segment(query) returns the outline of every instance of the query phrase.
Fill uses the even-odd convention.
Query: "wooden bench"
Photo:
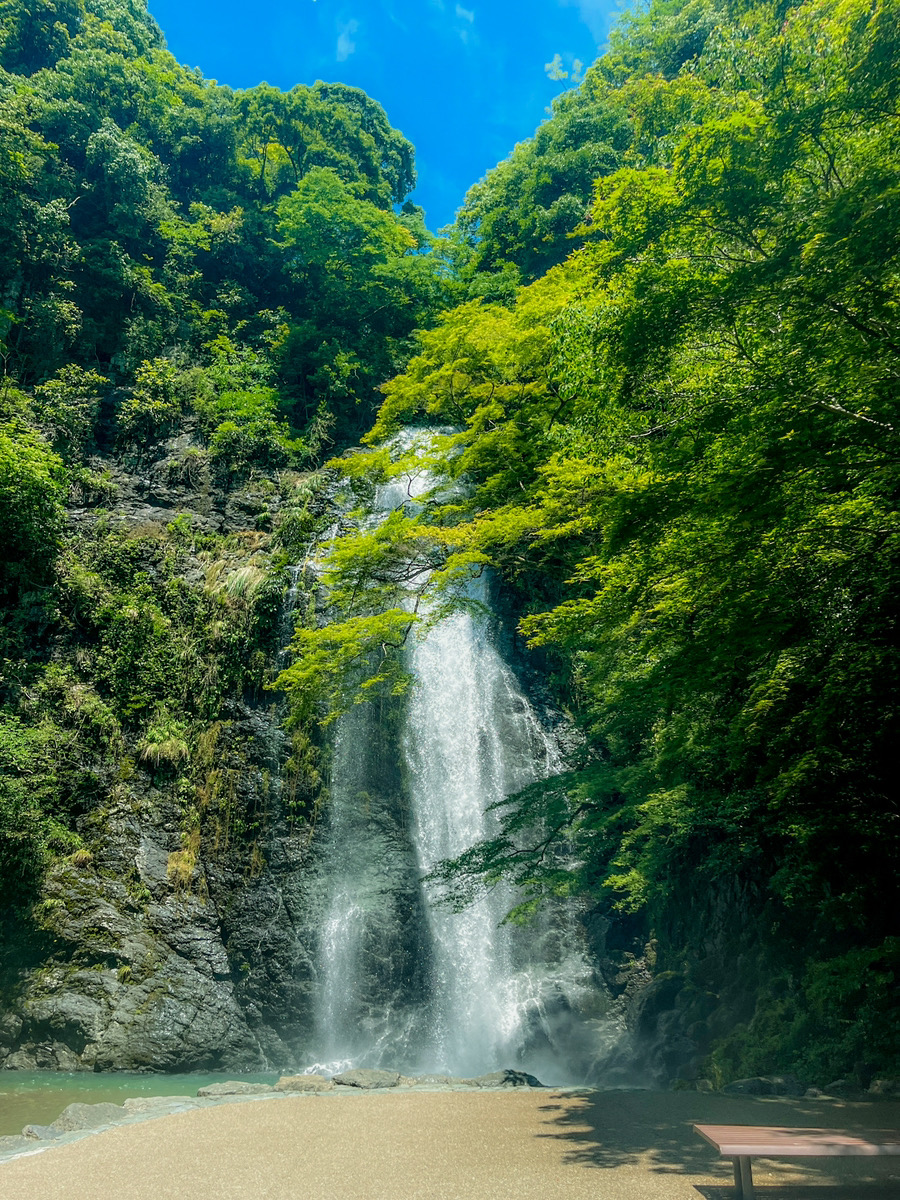
[[[830,1129],[727,1125],[694,1125],[694,1130],[716,1148],[721,1155],[733,1159],[736,1196],[742,1200],[755,1200],[752,1176],[751,1157],[788,1158],[830,1156],[875,1156],[900,1154],[900,1132],[893,1130],[873,1130],[855,1133]]]

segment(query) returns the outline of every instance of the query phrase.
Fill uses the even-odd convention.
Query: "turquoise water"
[[[120,1104],[129,1098],[160,1096],[194,1096],[201,1086],[231,1078],[237,1078],[249,1082],[275,1083],[278,1077],[276,1073],[239,1075],[215,1074],[164,1074],[28,1072],[0,1071],[0,1136],[19,1134],[25,1124],[47,1124],[54,1120],[68,1104],[75,1102],[88,1103],[110,1102]]]

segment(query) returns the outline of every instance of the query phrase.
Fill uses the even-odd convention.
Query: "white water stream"
[[[435,905],[431,888],[421,880],[441,859],[455,856],[497,830],[492,804],[563,768],[558,744],[529,701],[494,642],[486,576],[471,581],[469,595],[482,609],[444,617],[422,637],[411,636],[405,653],[414,684],[399,728],[386,727],[375,706],[359,706],[342,719],[336,736],[328,830],[323,843],[314,1054],[318,1066],[377,1065],[466,1076],[510,1066],[533,1071],[549,1082],[571,1081],[585,1074],[587,1030],[597,991],[574,917],[562,910],[525,929],[501,923],[516,897],[500,886],[459,914]],[[427,474],[415,474],[378,488],[372,522],[434,486]]]
[[[408,768],[414,844],[419,865],[425,874],[441,860],[456,856],[496,831],[496,817],[488,806],[561,768],[558,748],[541,724],[490,639],[487,618],[461,612],[442,621],[411,649],[408,659],[416,680],[403,745]],[[519,1054],[530,1007],[540,1005],[517,961],[512,927],[500,924],[515,900],[507,888],[497,888],[460,913],[430,905],[427,916],[432,937],[431,990],[431,1051],[439,1069],[462,1075],[477,1074]],[[474,599],[486,600],[486,582],[482,577],[469,588]]]

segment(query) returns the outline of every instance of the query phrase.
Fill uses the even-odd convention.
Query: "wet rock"
[[[634,1028],[640,1036],[651,1038],[657,1033],[660,1019],[675,1009],[677,1000],[685,985],[683,976],[674,972],[665,972],[658,975],[637,992],[633,1001],[631,1018]]]
[[[363,1089],[390,1088],[399,1086],[401,1075],[397,1072],[381,1069],[354,1069],[335,1076],[333,1082],[338,1085]]]
[[[205,906],[193,898],[175,901],[171,899],[165,904],[150,904],[147,909],[147,915],[155,930],[180,956],[188,960],[195,968],[217,979],[227,979],[230,974],[230,965],[217,926]]]
[[[790,1074],[771,1076],[767,1077],[773,1086],[773,1095],[780,1096],[798,1098],[803,1096],[806,1089],[806,1084],[800,1081],[796,1076]]]
[[[251,1095],[271,1093],[275,1090],[272,1085],[242,1081],[226,1081],[205,1086],[198,1089],[197,1097],[206,1098],[237,1095]]]
[[[4,1158],[10,1155],[22,1152],[33,1148],[33,1139],[26,1136],[13,1135],[11,1136],[0,1136],[0,1158]]]
[[[21,1048],[8,1056],[4,1064],[5,1069],[30,1071],[41,1070],[53,1070],[73,1072],[87,1069],[77,1054],[68,1046],[56,1041],[42,1039],[39,1043],[25,1048]]]
[[[15,1044],[21,1032],[23,1021],[17,1014],[10,1012],[0,1013],[0,1058],[6,1049]]]
[[[29,1124],[24,1127],[22,1131],[22,1138],[32,1142],[36,1140],[54,1140],[64,1136],[64,1131],[47,1125],[33,1124]]]
[[[76,1052],[97,1037],[103,1019],[102,984],[100,990],[91,995],[80,991],[64,989],[53,995],[34,999],[28,1006],[27,1010],[33,1026],[51,1038],[57,1037],[65,1042]]]
[[[134,863],[141,881],[155,899],[167,896],[170,890],[168,880],[168,864],[169,850],[153,837],[143,834],[134,857]]]
[[[110,1103],[85,1104],[76,1102],[67,1106],[56,1120],[50,1126],[61,1133],[92,1129],[119,1122],[127,1115],[127,1110],[122,1106]]]
[[[533,1087],[540,1088],[544,1086],[535,1076],[526,1073],[510,1069],[488,1073],[482,1076],[466,1081],[473,1086],[483,1088],[500,1088]]]
[[[311,1073],[285,1077],[280,1078],[274,1086],[275,1092],[288,1093],[317,1093],[334,1090],[335,1086],[334,1081],[320,1074]]]

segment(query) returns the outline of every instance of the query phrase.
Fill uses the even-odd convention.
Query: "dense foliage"
[[[142,364],[160,359],[208,365],[218,338],[227,337],[268,359],[285,413],[300,434],[317,418],[341,440],[365,428],[372,413],[372,387],[400,368],[411,329],[426,324],[439,289],[420,210],[411,205],[394,214],[416,182],[412,146],[389,123],[381,107],[358,89],[322,82],[283,93],[265,84],[236,93],[176,64],[142,2],[126,0],[67,0],[61,4],[4,0],[0,16],[0,346],[7,371],[23,385],[39,383],[70,362],[100,372],[119,384],[131,384]],[[357,297],[351,271],[321,304],[313,298],[330,253],[340,252],[362,239],[355,272],[371,267],[372,283]],[[313,248],[325,228],[333,241]]]
[[[750,1022],[715,1050],[713,1068],[725,1074],[792,1069],[820,1079],[897,1067],[898,859],[900,836],[893,765],[897,740],[898,418],[900,215],[896,6],[891,0],[811,0],[797,5],[656,6],[624,23],[607,54],[541,133],[471,193],[460,222],[472,252],[463,270],[493,276],[507,263],[533,283],[493,303],[474,295],[423,335],[407,370],[389,383],[371,444],[418,420],[456,428],[433,442],[432,465],[469,483],[471,497],[395,520],[378,545],[358,537],[334,575],[355,579],[348,614],[365,609],[367,576],[383,606],[385,583],[428,544],[447,566],[427,585],[437,590],[473,562],[492,564],[520,590],[525,637],[554,663],[559,693],[585,732],[584,752],[572,771],[503,805],[503,835],[445,866],[444,879],[458,900],[506,875],[534,902],[548,892],[580,895],[610,911],[637,913],[658,937],[661,966],[686,971],[697,989],[728,990],[726,963],[743,962],[729,986],[751,992]],[[585,168],[594,195],[569,258],[541,223],[556,201],[574,215]],[[576,152],[543,162],[583,119],[595,131],[578,146],[610,145],[586,164]],[[409,458],[392,466],[378,449],[367,460],[373,471],[408,469]]]
[[[415,184],[413,148],[368,95],[338,83],[232,92],[177,64],[141,0],[1,0],[0,22],[0,919],[15,928],[37,895],[44,868],[60,856],[86,854],[130,786],[176,797],[189,852],[178,875],[189,880],[201,833],[217,846],[225,796],[233,827],[237,792],[223,783],[250,752],[238,746],[241,713],[276,702],[264,687],[273,678],[288,561],[297,561],[318,519],[308,506],[318,484],[306,474],[326,445],[351,441],[372,423],[378,384],[400,369],[410,353],[412,329],[428,324],[448,288],[420,210],[403,201]],[[286,767],[287,808],[310,804],[311,749],[297,743]],[[250,855],[258,818],[243,814]]]
[[[302,622],[282,684],[295,703],[284,793],[294,816],[319,800],[318,728],[360,699],[406,686],[398,651],[416,623],[466,601],[466,579],[489,565],[517,594],[525,634],[584,738],[567,771],[504,804],[501,835],[441,869],[453,900],[506,876],[520,885],[523,915],[549,893],[571,895],[657,939],[658,963],[703,996],[721,992],[747,1020],[711,1046],[713,1075],[793,1068],[811,1078],[898,1068],[896,865],[900,836],[891,757],[897,741],[897,429],[900,196],[897,0],[661,1],[621,21],[608,50],[535,135],[470,191],[454,229],[436,243],[407,197],[415,182],[412,148],[371,98],[339,83],[231,92],[176,64],[141,0],[0,0],[0,658],[0,901],[15,925],[34,903],[46,864],[63,856],[89,862],[91,836],[138,776],[180,805],[184,849],[172,857],[173,885],[190,887],[194,862],[240,830],[254,864],[261,814],[240,809],[237,780],[246,771],[236,715],[272,701],[286,572],[325,522],[321,480],[301,472],[367,430],[371,451],[338,460],[362,496],[376,477],[426,465],[463,485],[337,541],[329,562],[330,608]],[[385,439],[410,422],[436,429],[427,452],[386,448]],[[143,488],[186,512],[158,520],[133,497]],[[206,520],[214,501],[240,519]]]

